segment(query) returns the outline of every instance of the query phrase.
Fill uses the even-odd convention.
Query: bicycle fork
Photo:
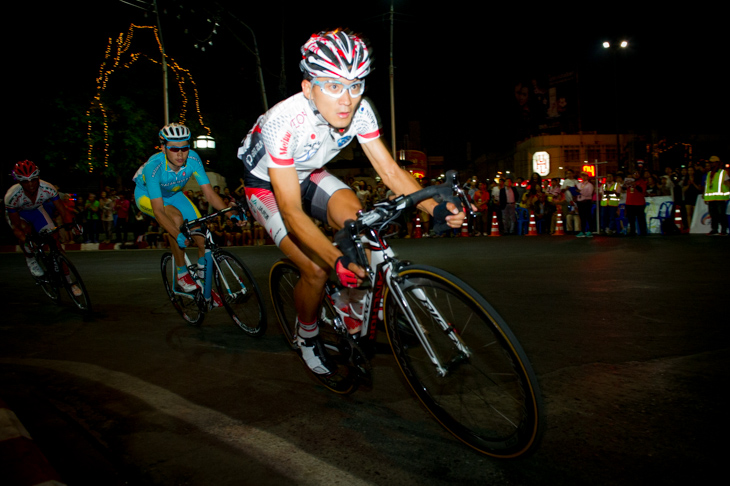
[[[222,271],[221,266],[218,261],[211,256],[205,268],[212,268],[214,265],[221,285],[220,290],[226,294],[221,296],[222,299],[227,302],[233,302],[243,298],[248,295],[249,289],[231,266],[230,262],[224,259],[222,263],[228,271],[228,275],[236,280],[241,290],[239,291],[233,291],[231,285],[226,277],[226,273]],[[207,278],[212,279],[212,270]],[[210,253],[206,253],[206,255],[210,255]]]
[[[439,376],[444,377],[449,373],[448,363],[444,364],[432,346],[427,336],[428,332],[415,315],[405,296],[398,285],[389,278],[388,283],[389,289],[394,293],[397,302],[402,312],[404,313],[411,328],[415,334],[430,360],[436,367]],[[442,315],[426,294],[424,290],[420,288],[414,288],[411,293],[426,310],[431,318],[451,340],[460,352],[463,358],[467,359],[471,356],[471,352],[461,339],[455,329]]]

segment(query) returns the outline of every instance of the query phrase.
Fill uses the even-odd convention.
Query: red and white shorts
[[[287,233],[286,227],[280,213],[278,205],[270,182],[252,178],[248,173],[245,190],[248,204],[253,216],[265,229],[278,247]],[[300,185],[303,209],[306,213],[326,224],[327,220],[327,206],[330,198],[336,191],[344,189],[351,190],[344,182],[323,169],[316,169]]]

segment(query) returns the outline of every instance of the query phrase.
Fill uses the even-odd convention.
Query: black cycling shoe
[[[302,358],[310,369],[316,374],[325,376],[333,374],[337,371],[337,364],[327,352],[321,337],[318,335],[310,338],[304,338],[297,335],[297,342]]]

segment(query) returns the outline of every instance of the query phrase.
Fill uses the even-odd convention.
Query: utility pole
[[[390,12],[390,63],[389,67],[390,87],[391,120],[391,135],[392,153],[393,159],[397,161],[396,156],[396,139],[395,116],[394,91],[394,78],[393,51],[394,37],[393,33],[394,29],[394,12],[393,1],[391,1]]]
[[[161,62],[163,75],[163,94],[164,116],[164,124],[165,126],[169,124],[169,108],[168,85],[168,72],[166,58],[166,54],[163,39],[160,18],[157,0],[154,0],[154,7],[157,20],[157,25],[161,50],[162,58]]]

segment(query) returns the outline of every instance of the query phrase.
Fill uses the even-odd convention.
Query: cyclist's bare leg
[[[318,312],[324,293],[324,286],[329,276],[330,266],[323,261],[312,251],[290,234],[280,242],[279,247],[284,253],[300,270],[300,278],[294,289],[295,305],[299,319],[303,322],[314,322],[318,316]],[[362,208],[360,202],[351,190],[341,190],[334,193],[330,198],[328,204],[328,224],[336,230],[342,228],[346,220],[356,218],[357,212]]]
[[[177,266],[180,267],[185,266],[184,252],[172,238],[168,238],[170,241],[170,248],[173,254]],[[182,214],[176,207],[169,205],[165,206],[165,214],[175,223],[176,227],[181,226],[184,220]],[[202,236],[196,235],[193,238],[194,242],[198,248],[198,258],[202,258],[204,256],[205,248],[205,240]]]
[[[18,218],[18,224],[23,237],[23,241],[18,237],[16,238],[22,251],[25,255],[27,257],[33,256],[32,252],[27,252],[29,250],[25,244],[27,239],[31,233],[33,228],[31,224],[26,221],[22,219]]]
[[[353,192],[349,190],[339,190],[329,198],[327,212],[329,225],[336,230],[343,228],[346,221],[350,219],[356,220],[358,211],[362,210],[362,206],[359,200]],[[370,256],[369,249],[366,249],[366,254],[369,260]],[[364,273],[360,275],[360,278],[364,278]],[[355,271],[351,268],[349,269]]]
[[[180,267],[185,266],[184,252],[178,245],[174,238],[170,237],[168,233],[168,238],[170,245],[170,249],[173,254],[176,266]],[[175,207],[167,204],[164,208],[167,216],[172,220],[176,227],[182,226],[183,221],[182,213]]]
[[[358,211],[362,210],[362,206],[355,193],[350,190],[343,189],[333,193],[328,202],[327,208],[328,224],[337,231],[344,226],[345,221],[349,219],[356,219]]]
[[[291,235],[287,235],[280,243],[280,248],[284,253],[300,270],[300,278],[294,289],[295,305],[299,319],[304,322],[312,322],[316,320],[320,303],[323,296],[325,284],[329,275],[329,268],[321,261],[317,263],[317,257],[310,251],[306,252],[295,243]]]

